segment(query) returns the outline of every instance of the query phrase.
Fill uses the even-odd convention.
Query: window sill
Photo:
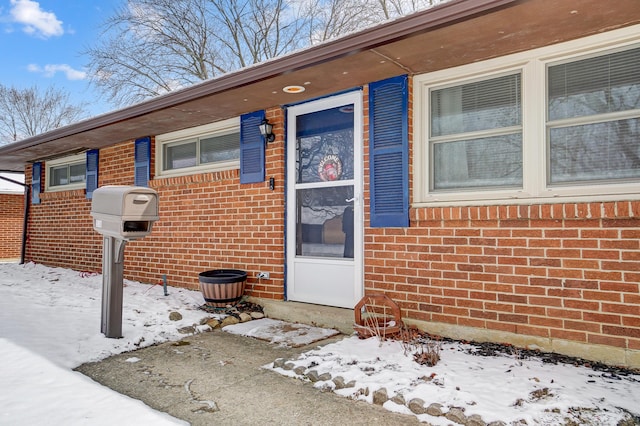
[[[223,172],[231,170],[235,170],[240,168],[240,161],[238,160],[236,161],[232,161],[214,166],[202,167],[192,167],[188,168],[178,169],[167,171],[159,171],[156,176],[156,177],[160,179],[203,174],[212,173]]]
[[[64,192],[78,190],[83,190],[86,188],[86,184],[87,183],[83,182],[79,184],[62,185],[64,186],[47,187],[44,192]]]
[[[584,194],[580,195],[565,195],[555,194],[547,196],[528,196],[523,193],[513,197],[462,199],[459,197],[433,196],[426,200],[414,201],[411,208],[439,207],[460,206],[489,206],[512,205],[554,204],[579,203],[590,203],[620,201],[622,200],[631,201],[640,200],[640,192],[614,192],[603,195]]]
[[[40,194],[40,199],[43,201],[49,200],[64,199],[70,199],[81,198],[85,199],[87,193],[83,187],[79,189],[70,189],[58,190],[54,191],[48,190],[45,192]]]
[[[198,172],[189,174],[185,174],[168,176],[157,176],[153,179],[149,181],[149,186],[153,188],[159,188],[168,186],[205,183],[210,182],[217,182],[225,180],[239,180],[239,168],[220,171]]]

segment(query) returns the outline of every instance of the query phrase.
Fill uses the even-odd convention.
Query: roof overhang
[[[91,149],[101,148],[140,137],[165,133],[218,121],[245,113],[274,106],[291,104],[360,86],[370,82],[402,74],[414,75],[462,65],[579,38],[640,23],[640,8],[637,0],[617,0],[613,2],[594,0],[457,0],[316,46],[231,73],[122,109],[104,114],[5,146],[0,147],[0,171],[21,171],[26,163]],[[290,85],[303,85],[306,91],[296,94],[284,93],[282,88]]]

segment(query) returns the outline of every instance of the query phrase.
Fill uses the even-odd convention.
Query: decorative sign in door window
[[[337,155],[333,154],[329,154],[324,157],[320,162],[318,166],[318,173],[320,177],[323,181],[332,181],[339,180],[342,175],[342,163],[340,159]]]

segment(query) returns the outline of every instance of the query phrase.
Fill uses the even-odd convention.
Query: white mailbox
[[[124,251],[127,242],[145,237],[151,233],[153,223],[159,219],[158,198],[158,193],[151,188],[131,186],[106,186],[96,189],[93,193],[91,213],[93,219],[93,229],[103,235],[103,280],[101,330],[108,338],[122,338],[123,277]]]
[[[158,198],[158,193],[151,188],[131,186],[104,186],[95,190],[93,194],[91,214],[93,218],[93,229],[104,235],[126,240],[133,240],[141,238],[150,234],[153,223],[159,219]]]

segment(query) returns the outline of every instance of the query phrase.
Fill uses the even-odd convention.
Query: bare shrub
[[[418,363],[422,365],[435,366],[440,359],[440,355],[442,344],[439,339],[430,337],[418,331],[417,329],[405,326],[401,328],[398,338],[402,345],[406,357],[409,353],[413,354],[413,359]]]

